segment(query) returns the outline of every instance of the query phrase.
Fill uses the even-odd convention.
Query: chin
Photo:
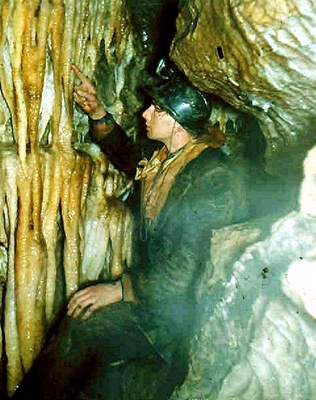
[[[151,140],[155,139],[154,135],[153,135],[151,130],[148,130],[147,133],[147,138],[149,139],[153,139]]]

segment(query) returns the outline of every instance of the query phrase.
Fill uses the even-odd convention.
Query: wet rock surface
[[[262,132],[267,141],[266,155],[268,168],[291,186],[301,181],[303,160],[308,149],[315,143],[316,55],[314,40],[316,33],[316,6],[314,0],[221,0],[175,0],[146,2],[133,0],[104,2],[79,0],[75,2],[31,2],[15,5],[13,1],[2,2],[1,58],[0,131],[3,154],[1,158],[1,175],[5,176],[5,188],[13,194],[2,198],[1,244],[5,250],[1,279],[6,279],[5,303],[2,329],[5,340],[1,357],[6,359],[6,386],[12,394],[22,375],[15,312],[15,272],[19,269],[15,263],[17,207],[16,180],[18,166],[26,162],[30,142],[38,170],[48,171],[37,155],[41,147],[61,143],[53,152],[57,157],[67,146],[70,155],[80,159],[76,165],[81,168],[81,158],[73,152],[72,143],[86,141],[88,128],[86,118],[78,108],[73,109],[71,93],[74,81],[69,71],[69,62],[76,62],[97,85],[104,104],[128,133],[136,138],[142,99],[135,90],[143,78],[145,68],[160,55],[166,55],[172,37],[160,35],[168,22],[171,33],[178,3],[179,9],[175,36],[170,53],[172,59],[194,84],[209,93],[219,96],[231,107],[257,118]],[[314,251],[316,204],[315,173],[316,155],[313,149],[305,163],[306,176],[303,183],[298,210],[281,219],[263,239],[258,231],[254,231],[252,240],[261,240],[244,251],[237,236],[228,234],[229,246],[233,257],[220,266],[222,249],[217,247],[217,258],[199,288],[200,319],[192,345],[189,374],[184,384],[171,398],[179,400],[235,398],[257,400],[266,399],[305,400],[313,398],[316,384],[313,372],[316,354],[315,255]],[[129,399],[150,399],[155,389],[156,366],[149,363],[141,373],[131,366],[126,382]],[[214,109],[213,121],[225,128],[231,150],[247,136],[247,143],[254,143],[254,130],[247,119],[248,132],[238,130],[237,119],[230,109]],[[27,47],[31,41],[19,40],[36,34],[43,39],[31,45],[42,46],[39,50]],[[13,164],[6,162],[6,145],[14,148]],[[32,206],[34,210],[45,189],[39,185]],[[26,13],[28,6],[34,14],[30,20]],[[24,345],[25,330],[21,329],[21,344]],[[46,222],[49,215],[42,206],[43,217]],[[48,284],[48,295],[52,294],[53,286]],[[43,231],[40,227],[36,237],[41,237]],[[38,174],[31,179],[39,183]],[[20,308],[21,315],[27,314]]]
[[[285,147],[310,147],[308,138],[313,135],[315,100],[315,86],[316,76],[315,72],[316,56],[314,41],[316,26],[316,6],[312,0],[283,0],[279,2],[258,0],[254,1],[225,0],[221,2],[209,0],[184,1],[177,22],[177,33],[171,49],[171,57],[181,69],[185,72],[192,82],[205,91],[219,95],[228,103],[257,117],[268,143],[268,155],[277,153],[276,160]]]
[[[234,266],[230,279],[219,281],[205,292],[201,300],[200,325],[192,345],[190,371],[185,383],[172,399],[250,399],[254,400],[267,399],[310,399],[316,384],[312,366],[316,355],[314,309],[311,292],[305,297],[306,284],[314,277],[316,265],[315,259],[308,259],[308,252],[313,249],[316,237],[316,220],[294,212],[287,216],[276,224],[268,238],[249,247]],[[294,275],[303,274],[301,285],[297,284]]]
[[[313,371],[316,356],[315,323],[316,309],[315,290],[316,260],[315,244],[316,238],[314,162],[316,147],[308,153],[304,166],[305,177],[302,185],[300,199],[300,211],[293,211],[273,224],[270,232],[267,237],[248,247],[232,267],[231,274],[220,275],[216,282],[211,274],[212,285],[207,277],[201,283],[199,300],[200,308],[200,320],[191,349],[190,371],[183,386],[172,396],[173,400],[203,399],[208,400],[247,399],[251,400],[294,399],[313,399],[316,381]],[[225,248],[225,242],[217,242],[217,246]],[[257,231],[255,223],[253,233]]]

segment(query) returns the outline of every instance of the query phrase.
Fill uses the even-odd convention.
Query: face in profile
[[[146,122],[147,132],[147,136],[149,139],[161,141],[165,143],[172,136],[176,122],[173,117],[163,110],[157,105],[151,104],[142,114]]]

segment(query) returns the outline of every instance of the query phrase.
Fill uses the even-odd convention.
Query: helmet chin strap
[[[176,121],[174,120],[170,137],[170,143],[167,147],[169,151],[170,153],[172,148],[173,142],[173,141],[175,134]]]
[[[189,142],[193,141],[193,136],[189,133],[175,120],[174,121],[174,122],[168,145],[165,143],[168,149],[169,153],[174,153],[178,151],[182,148]],[[175,138],[176,136],[176,141],[174,140]],[[176,133],[178,133],[177,137]]]

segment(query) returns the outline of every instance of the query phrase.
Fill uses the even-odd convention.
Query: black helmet
[[[211,104],[204,93],[190,83],[184,75],[171,73],[171,79],[166,79],[159,84],[154,86],[144,88],[153,100],[156,103],[164,110],[170,114],[177,122],[191,133],[195,135],[207,133],[206,127],[211,114]]]

